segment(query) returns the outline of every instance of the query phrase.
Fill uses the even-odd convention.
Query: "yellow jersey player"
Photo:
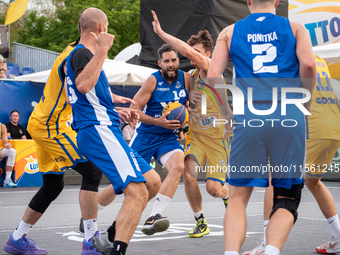
[[[89,161],[83,157],[77,147],[76,138],[76,132],[72,130],[69,121],[72,115],[71,106],[66,103],[66,95],[64,91],[64,81],[65,75],[63,66],[65,59],[74,48],[76,43],[67,46],[65,50],[58,56],[52,68],[50,75],[46,84],[40,101],[33,111],[28,123],[28,130],[36,144],[39,169],[43,177],[43,185],[31,200],[21,221],[16,229],[9,237],[4,247],[5,252],[16,254],[47,254],[47,250],[36,246],[35,243],[27,240],[26,236],[31,228],[41,217],[52,201],[56,199],[62,190],[64,185],[63,177],[66,169],[73,168],[83,176],[79,198],[80,204],[84,221],[86,225],[82,254],[87,254],[100,255],[96,248],[92,247],[92,237],[98,235],[96,218],[97,216],[97,207],[98,187],[103,173]]]
[[[210,233],[206,220],[203,215],[202,198],[197,181],[197,175],[199,171],[206,171],[206,189],[211,196],[221,198],[225,200],[225,205],[227,204],[228,190],[225,184],[225,179],[228,156],[228,146],[227,141],[224,137],[224,126],[213,127],[213,120],[221,118],[217,104],[225,104],[227,101],[226,96],[220,98],[214,89],[204,83],[201,78],[206,78],[214,43],[208,31],[200,31],[197,35],[193,35],[186,43],[164,32],[161,27],[155,12],[152,12],[154,20],[153,23],[154,30],[164,41],[172,46],[181,54],[191,60],[191,64],[196,68],[192,73],[194,84],[192,91],[190,93],[190,102],[194,104],[199,113],[201,110],[200,96],[206,97],[207,101],[207,113],[199,117],[197,121],[191,118],[189,126],[190,130],[186,138],[185,153],[185,162],[184,179],[186,196],[193,211],[196,222],[195,228],[189,232],[189,237],[200,237]],[[204,167],[207,162],[208,167]]]
[[[306,122],[307,154],[306,170],[305,179],[305,183],[315,198],[321,210],[328,222],[331,231],[332,237],[328,242],[320,246],[316,247],[316,252],[324,254],[335,253],[340,252],[340,228],[339,219],[333,198],[326,186],[321,182],[321,178],[327,171],[334,171],[339,172],[339,165],[330,165],[334,156],[340,145],[340,134],[339,130],[340,122],[340,116],[337,97],[335,96],[333,87],[331,81],[331,77],[326,62],[321,58],[314,54],[317,70],[317,82],[313,94],[312,115],[308,117]]]

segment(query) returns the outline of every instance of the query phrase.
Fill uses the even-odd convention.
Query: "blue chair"
[[[20,70],[18,65],[14,63],[8,63],[7,66],[7,70],[6,74],[7,78],[8,78],[10,74],[17,76],[20,76]]]
[[[31,74],[31,73],[35,73],[34,69],[30,67],[23,67],[22,70],[22,75]]]

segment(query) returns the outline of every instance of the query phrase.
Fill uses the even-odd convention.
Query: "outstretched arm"
[[[208,71],[209,66],[210,62],[210,58],[204,56],[200,53],[193,49],[193,48],[183,41],[163,31],[161,27],[157,16],[155,12],[151,10],[154,20],[152,23],[153,27],[155,33],[167,43],[171,45],[175,50],[181,54],[197,64],[197,66],[203,70]]]

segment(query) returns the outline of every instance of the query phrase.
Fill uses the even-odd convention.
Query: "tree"
[[[56,7],[55,18],[51,13],[42,15],[36,11],[31,11],[25,19],[22,28],[18,30],[15,38],[17,42],[53,51],[60,52],[71,42],[76,40],[79,35],[77,24],[79,18],[81,14],[86,8],[93,7],[99,8],[105,12],[108,18],[109,24],[109,28],[108,32],[115,35],[114,45],[109,52],[109,58],[112,58],[123,49],[128,46],[139,41],[139,24],[140,0],[100,0],[96,1],[92,0],[66,0],[63,5],[59,0],[52,0]]]

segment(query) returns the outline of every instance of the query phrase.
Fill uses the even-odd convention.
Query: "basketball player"
[[[267,110],[272,108],[273,88],[277,89],[277,93],[281,96],[281,88],[287,87],[299,88],[303,87],[306,95],[312,94],[315,83],[316,72],[310,39],[306,29],[301,25],[274,14],[274,9],[278,4],[280,0],[248,0],[247,4],[251,13],[247,18],[225,28],[219,35],[208,73],[208,78],[219,78],[231,57],[235,69],[236,85],[243,93],[245,101],[244,115],[232,115],[229,105],[221,110],[222,115],[228,122],[227,128],[231,129],[230,123],[246,123],[253,119],[261,120],[274,119],[281,121],[285,119],[293,119],[297,125],[293,127],[285,128],[284,126],[267,124],[261,127],[252,127],[248,125],[235,125],[234,134],[230,152],[230,168],[234,170],[227,173],[227,180],[229,184],[229,204],[225,214],[224,229],[224,235],[225,255],[235,255],[239,254],[246,232],[246,207],[254,186],[268,187],[268,179],[261,173],[250,174],[242,172],[245,167],[266,166],[268,157],[272,158],[270,163],[275,167],[294,165],[297,166],[304,165],[305,145],[305,132],[304,113],[308,114],[311,107],[311,99],[301,99],[301,93],[289,93],[289,98],[304,102],[303,112],[295,105],[291,104],[287,105],[286,115],[281,116],[281,103],[269,114],[265,115],[255,114],[248,109],[248,91],[252,91],[252,107],[258,110]],[[278,255],[297,217],[297,210],[301,197],[301,192],[303,185],[302,173],[295,174],[289,171],[276,173],[271,180],[274,188],[274,204],[267,230],[267,243],[264,254],[269,255]]]
[[[228,148],[227,139],[224,138],[224,126],[222,125],[216,128],[213,127],[212,116],[217,119],[221,119],[218,106],[214,104],[219,99],[212,98],[208,95],[213,93],[205,84],[201,78],[206,78],[211,59],[210,58],[213,48],[214,42],[207,30],[203,31],[199,31],[198,35],[193,35],[186,43],[175,37],[170,35],[163,31],[161,27],[155,12],[152,11],[154,20],[152,24],[155,32],[167,43],[174,47],[174,49],[184,56],[191,60],[191,64],[196,68],[192,73],[192,77],[194,82],[193,88],[190,94],[190,102],[196,105],[197,112],[201,113],[201,94],[207,95],[208,100],[207,105],[208,107],[206,115],[199,116],[198,120],[194,119],[190,119],[190,128],[189,133],[186,138],[185,151],[185,162],[184,179],[186,196],[193,211],[196,222],[195,228],[189,232],[189,237],[200,237],[210,233],[206,220],[203,215],[202,198],[197,181],[198,167],[203,167],[207,162],[207,166],[220,167],[220,169],[226,168],[228,157]],[[228,189],[225,184],[225,172],[221,171],[207,171],[206,178],[206,189],[211,196],[222,198],[227,206]],[[224,102],[227,102],[226,97]]]
[[[330,240],[321,246],[316,247],[316,252],[324,254],[335,253],[340,252],[340,229],[339,218],[335,206],[334,200],[330,192],[327,188],[321,181],[322,176],[326,173],[333,157],[340,145],[340,134],[338,129],[340,124],[340,115],[338,105],[338,101],[334,93],[330,78],[330,74],[326,62],[321,58],[314,54],[317,71],[317,80],[313,94],[312,110],[306,121],[307,139],[307,156],[305,180],[306,185],[315,198],[321,210],[329,224],[332,236]],[[266,233],[264,233],[264,242],[260,243],[257,247],[247,252],[242,255],[254,255],[263,253],[266,239]],[[265,196],[264,216],[265,222],[269,220],[270,210],[272,206],[272,200],[269,196]],[[266,193],[270,193],[272,190],[266,190]]]
[[[145,159],[148,164],[153,157],[168,170],[168,174],[161,186],[149,218],[146,221],[142,229],[143,234],[151,235],[157,232],[164,231],[168,228],[170,223],[169,219],[161,215],[173,196],[177,188],[179,181],[184,169],[184,156],[183,149],[177,140],[176,131],[180,126],[178,120],[167,120],[166,117],[170,112],[162,115],[162,111],[165,106],[171,102],[178,102],[184,105],[188,97],[188,92],[191,76],[178,69],[179,61],[176,51],[169,45],[165,43],[158,51],[159,58],[158,63],[161,70],[152,74],[144,83],[133,99],[138,105],[131,105],[131,109],[136,109],[140,117],[141,122],[132,138],[130,142],[130,147]]]

